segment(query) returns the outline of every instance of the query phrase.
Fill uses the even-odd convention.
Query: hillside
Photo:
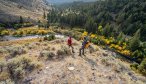
[[[27,19],[28,20],[30,19],[37,20],[43,16],[44,11],[47,11],[51,9],[51,8],[45,0],[0,0],[0,22],[13,22],[18,20],[20,16],[21,16]]]
[[[87,49],[84,51],[86,52],[85,56],[78,56],[79,52],[79,48],[81,47],[81,42],[74,40],[73,46],[74,46],[75,53],[70,53],[67,55],[61,56],[63,55],[57,56],[57,50],[61,49],[65,49],[61,47],[63,46],[66,47],[68,50],[68,46],[66,44],[67,37],[63,39],[57,40],[52,41],[47,44],[46,43],[42,43],[39,45],[46,45],[41,47],[37,46],[41,49],[39,50],[33,50],[33,52],[38,52],[42,50],[48,46],[49,48],[50,46],[50,52],[54,52],[53,60],[48,61],[44,62],[45,64],[45,66],[41,69],[29,75],[23,82],[28,83],[32,83],[37,84],[35,83],[44,84],[62,84],[66,83],[73,84],[104,84],[108,83],[119,84],[119,83],[126,84],[142,84],[146,83],[145,77],[142,76],[137,74],[131,70],[128,63],[119,59],[115,59],[117,55],[116,53],[106,50],[105,50],[100,47],[96,46],[92,44],[93,50]],[[40,56],[40,54],[39,53],[35,53],[31,54],[31,51],[27,53],[32,55],[30,56]],[[72,52],[70,50],[70,49],[68,51]],[[53,45],[53,46],[50,45],[54,44]]]
[[[88,2],[97,1],[95,0],[46,0],[49,2],[53,4],[60,4],[67,3],[71,3],[75,1],[77,2],[80,1]]]
[[[10,75],[14,78],[9,79],[6,68],[4,68],[5,71],[2,72],[0,76],[0,83],[2,83],[6,81],[5,83],[12,83],[14,82],[20,84],[62,84],[66,83],[77,84],[96,84],[100,83],[101,84],[105,84],[109,82],[115,84],[120,84],[118,83],[127,84],[145,84],[146,82],[145,77],[138,74],[131,70],[128,62],[123,60],[119,59],[118,58],[119,55],[111,51],[107,50],[105,50],[102,48],[93,44],[91,44],[92,48],[91,50],[90,48],[85,50],[85,56],[78,56],[79,52],[79,48],[81,47],[81,42],[74,39],[73,40],[73,44],[75,52],[76,53],[71,53],[71,51],[66,44],[67,37],[64,38],[58,39],[49,42],[47,41],[38,42],[38,40],[32,40],[34,41],[29,43],[25,43],[25,39],[22,45],[21,43],[20,46],[18,43],[11,46],[1,46],[1,55],[3,55],[1,59],[5,56],[7,64],[7,66],[13,66],[9,69],[11,70],[15,70]],[[41,67],[39,69],[35,70],[36,67],[38,63],[41,63]],[[14,50],[19,53],[19,57],[17,53],[13,54],[11,54]],[[10,50],[13,49],[10,53],[9,57],[9,53],[5,53]],[[10,57],[14,55],[16,57]],[[24,66],[26,62],[27,66]],[[21,67],[25,67],[26,68],[21,68]],[[19,50],[16,49],[18,48]],[[18,64],[20,63],[21,65]]]
[[[144,0],[137,0],[133,1],[129,0],[103,0],[92,3],[78,3],[64,4],[57,8],[62,10],[59,11],[61,12],[57,12],[61,15],[56,16],[56,17],[50,16],[49,18],[52,17],[53,20],[49,22],[54,22],[54,19],[60,19],[55,21],[57,22],[68,25],[72,27],[80,26],[80,27],[84,28],[89,32],[96,33],[100,33],[96,30],[98,30],[98,26],[102,26],[104,28],[104,32],[108,32],[106,36],[108,35],[109,37],[111,36],[115,36],[119,35],[120,32],[122,32],[126,35],[132,36],[139,28],[141,31],[141,40],[144,41],[146,40],[145,35],[146,37],[146,17],[146,1]],[[53,14],[58,13],[56,12]],[[63,9],[60,8],[63,7]],[[49,14],[51,15],[51,13]],[[107,29],[108,28],[110,29]]]
[[[109,84],[146,84],[146,18],[146,0],[98,0],[95,2],[84,2],[80,1],[53,6],[48,4],[47,0],[0,0],[0,84]],[[67,1],[67,0],[58,1],[60,2]]]

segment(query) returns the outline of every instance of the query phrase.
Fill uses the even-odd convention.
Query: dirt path
[[[106,83],[113,84],[146,84],[146,77],[144,77],[139,74],[137,74],[130,69],[130,64],[126,62],[121,61],[120,59],[117,59],[113,56],[117,55],[115,53],[110,51],[104,50],[102,48],[98,48],[98,51],[92,53],[91,54],[87,48],[86,51],[86,56],[81,56],[83,57],[78,56],[79,52],[79,50],[81,43],[77,41],[74,41],[77,43],[74,46],[75,53],[59,61],[45,61],[45,66],[40,70],[32,74],[28,75],[23,82],[25,84],[31,83],[32,84],[108,84]],[[62,44],[66,45],[66,43],[65,41],[58,44],[54,44],[50,46],[53,47],[57,48],[57,45],[61,45]],[[37,52],[36,55],[37,57],[39,54],[38,52],[44,47],[40,47],[40,50],[33,51],[33,52]],[[91,46],[98,47],[94,45],[93,45]],[[32,53],[31,50],[30,53]]]

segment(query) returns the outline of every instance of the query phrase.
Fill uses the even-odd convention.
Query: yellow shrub
[[[118,50],[122,50],[122,47],[118,46],[117,50],[118,48]]]
[[[123,53],[122,54],[129,56],[131,54],[129,50],[125,50],[121,52]]]
[[[85,32],[81,35],[83,36],[87,36],[88,34],[88,32],[84,31]]]
[[[119,46],[121,43],[121,41],[119,41],[118,44]]]
[[[106,38],[103,36],[99,36],[99,39],[104,40]]]
[[[115,44],[111,44],[110,47],[110,48],[114,48]]]
[[[112,37],[110,37],[110,40],[113,41],[115,39]]]
[[[107,43],[109,46],[110,42],[111,41],[106,41],[106,45]]]
[[[95,34],[90,34],[92,35],[89,37],[94,38],[97,36]]]
[[[38,29],[37,34],[43,35],[48,33],[48,31],[44,30],[39,30]]]
[[[3,30],[0,34],[3,35],[9,35],[11,33],[7,30]]]
[[[124,42],[123,45],[126,46],[128,45]]]
[[[126,49],[126,46],[124,44],[123,49]]]
[[[104,39],[104,41],[108,46],[110,44],[110,40],[106,39]]]

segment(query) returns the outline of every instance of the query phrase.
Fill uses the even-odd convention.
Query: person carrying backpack
[[[74,53],[74,49],[72,45],[72,39],[70,35],[67,42],[67,43],[70,49],[71,46],[72,50],[72,53]]]
[[[81,52],[84,56],[84,49],[88,47],[89,43],[88,41],[88,37],[86,36],[85,35],[83,42],[82,41],[82,46],[79,50],[79,56],[81,56]],[[87,46],[87,44],[88,44],[88,45]]]

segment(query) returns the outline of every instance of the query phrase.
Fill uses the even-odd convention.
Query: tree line
[[[89,32],[97,33],[98,32],[97,30],[98,26],[103,26],[103,27],[105,31],[109,35],[117,36],[119,33],[119,31],[123,32],[126,35],[132,36],[138,29],[141,29],[140,33],[141,35],[140,39],[145,42],[146,38],[146,16],[146,1],[144,0],[105,0],[106,1],[101,0],[93,3],[76,3],[78,2],[73,3],[68,6],[69,5],[64,5],[62,9],[60,8],[55,8],[58,10],[53,10],[49,13],[47,18],[49,23],[59,23],[63,25],[67,25],[71,27],[72,28],[78,26],[84,28]]]

